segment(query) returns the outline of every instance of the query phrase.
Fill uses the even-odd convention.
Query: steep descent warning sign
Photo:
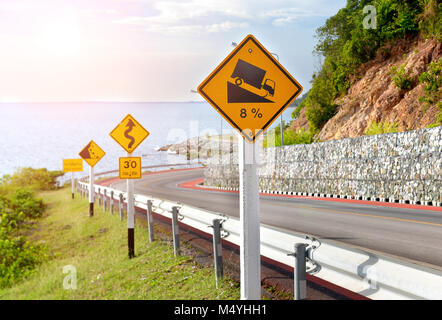
[[[94,141],[92,141],[78,154],[92,167],[93,167],[104,157],[105,153]]]
[[[238,130],[247,141],[252,142],[269,127],[274,120],[296,99],[302,91],[302,87],[282,66],[252,35],[248,35],[229,55],[198,87],[198,91],[234,128]]]

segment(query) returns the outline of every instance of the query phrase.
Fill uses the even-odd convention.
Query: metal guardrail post
[[[214,219],[213,222],[213,250],[215,270],[216,280],[216,285],[217,289],[219,287],[219,283],[223,278],[223,269],[222,252],[221,229],[221,220],[219,219]]]
[[[102,189],[98,188],[98,206],[101,206],[101,190]]]
[[[294,280],[294,300],[306,300],[306,250],[307,244],[301,243],[296,243],[295,246],[295,257]]]
[[[103,194],[103,206],[105,213],[107,209],[107,191],[108,190],[104,189]]]
[[[178,207],[173,207],[172,210],[172,224],[173,238],[174,252],[175,256],[179,256],[180,254],[180,247],[179,234],[178,215]]]
[[[119,198],[119,209],[120,217],[120,221],[123,221],[123,215],[124,217],[123,210],[123,204],[124,198],[123,200],[123,195],[124,194],[120,193]]]
[[[110,194],[110,211],[112,215],[114,212],[114,191],[112,190]]]
[[[147,202],[147,219],[149,235],[149,241],[152,242],[154,241],[154,228],[153,224],[152,207],[152,202],[153,201],[149,200]]]

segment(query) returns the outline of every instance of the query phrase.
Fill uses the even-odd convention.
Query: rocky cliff
[[[337,107],[337,114],[327,122],[321,129],[319,133],[319,138],[321,141],[361,136],[372,121],[380,121],[397,122],[399,131],[413,130],[424,128],[434,122],[438,111],[436,104],[426,107],[424,103],[419,102],[419,97],[424,96],[424,85],[417,82],[417,77],[426,71],[428,64],[437,60],[442,56],[441,43],[434,40],[420,40],[416,38],[411,40],[399,40],[380,49],[375,59],[361,66],[357,73],[358,77],[353,82],[346,95],[335,100]],[[394,65],[398,67],[404,65],[410,77],[415,79],[410,90],[401,90],[396,87],[392,80],[391,70]],[[296,130],[300,128],[308,128],[308,122],[305,116],[305,110],[301,110],[300,117],[292,122],[291,127]]]

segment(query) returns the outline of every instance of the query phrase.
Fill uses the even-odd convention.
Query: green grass
[[[76,199],[72,201],[69,187],[61,190],[44,192],[40,195],[48,206],[45,215],[29,234],[29,240],[46,246],[49,258],[35,269],[25,280],[7,288],[0,289],[0,299],[177,299],[239,299],[240,295],[238,284],[226,278],[219,288],[215,288],[215,280],[213,270],[196,264],[190,257],[174,258],[173,249],[169,243],[160,240],[149,244],[147,229],[138,225],[135,230],[136,258],[129,260],[127,249],[127,227],[125,221],[121,222],[118,214],[111,215],[96,206],[94,218],[88,216],[88,201],[76,195]],[[63,274],[63,268],[68,265],[75,266],[77,273],[77,290],[67,290],[63,289],[63,282],[67,274]]]

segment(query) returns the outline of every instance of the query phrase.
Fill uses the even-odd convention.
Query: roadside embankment
[[[239,299],[239,284],[226,278],[219,289],[216,289],[213,270],[201,266],[188,256],[174,257],[173,250],[168,241],[158,240],[149,244],[147,230],[141,226],[135,228],[136,256],[133,260],[127,258],[127,224],[120,221],[118,214],[112,215],[98,207],[93,218],[89,217],[87,200],[79,198],[72,200],[69,188],[59,190],[44,192],[40,194],[47,206],[47,210],[41,220],[30,231],[29,238],[35,242],[46,245],[49,258],[32,272],[25,280],[7,288],[0,289],[0,299],[179,299]]]

